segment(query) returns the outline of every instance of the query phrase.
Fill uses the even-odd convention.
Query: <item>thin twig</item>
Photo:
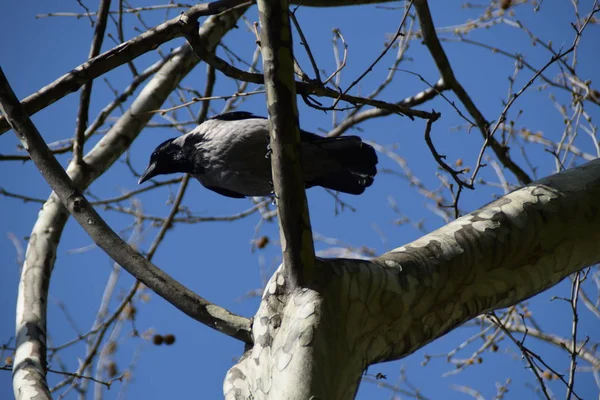
[[[571,47],[564,52],[560,52],[552,56],[550,60],[532,76],[530,80],[516,93],[510,98],[493,127],[487,135],[485,139],[477,159],[475,168],[470,179],[471,184],[473,183],[478,173],[482,166],[481,162],[484,153],[493,136],[500,126],[505,122],[507,113],[514,103],[535,81],[546,69],[557,61],[574,51],[577,46],[581,35],[590,20],[596,12],[600,11],[600,9],[596,9],[597,0],[596,0],[593,7],[594,11],[589,16],[585,23],[580,30],[577,31],[576,36]]]
[[[204,102],[214,100],[225,100],[248,96],[265,93],[265,90],[258,90],[254,91],[241,93],[235,93],[231,95],[213,96],[207,96],[199,98],[193,98],[189,101],[169,108],[150,111],[150,113],[158,113],[163,114],[183,108],[195,103],[200,102]]]
[[[524,338],[520,341],[516,339],[508,329],[507,329],[494,312],[491,312],[488,316],[493,323],[497,326],[504,331],[504,332],[518,347],[525,358],[529,367],[534,374],[539,383],[542,390],[547,400],[552,400],[552,398],[548,392],[548,390],[539,372],[537,367],[531,357],[530,352],[523,344],[527,334],[526,331]]]
[[[575,375],[577,364],[578,349],[577,348],[577,334],[579,317],[577,308],[580,285],[580,275],[577,271],[572,283],[570,304],[573,317],[572,326],[572,346],[569,350],[571,357],[570,357],[569,380],[567,386],[566,400],[570,400],[573,393],[575,381]]]
[[[402,18],[399,26],[395,34],[388,44],[380,54],[362,74],[346,88],[346,90],[337,98],[332,107],[335,107],[343,95],[345,95],[357,84],[369,73],[371,72],[376,65],[387,53],[394,44],[398,37],[402,35],[404,24],[408,16],[414,0],[411,0],[409,4],[406,8],[404,14]]]
[[[145,11],[152,11],[165,9],[180,8],[189,8],[193,6],[190,4],[175,3],[171,4],[157,5],[151,6],[123,9],[121,13],[137,13]],[[74,18],[90,17],[98,15],[98,12],[89,12],[84,13],[79,13],[61,12],[41,14],[36,14],[35,18],[62,17],[76,17]],[[115,14],[119,13],[119,11],[110,11],[111,14]]]
[[[75,138],[73,144],[73,163],[80,164],[83,159],[83,152],[84,134],[87,127],[89,115],[89,108],[93,84],[92,79],[81,87],[80,101],[76,122]],[[103,42],[111,0],[100,0],[100,4],[89,54],[88,59],[92,59],[99,54]]]
[[[321,83],[321,78],[319,70],[311,50],[307,40],[305,36],[295,15],[296,12],[299,6],[297,6],[293,12],[289,13],[290,18],[294,25],[300,37],[301,43],[306,51],[312,66],[315,74],[315,78],[316,82]]]
[[[423,40],[432,56],[440,73],[442,81],[442,85],[452,90],[463,104],[476,123],[484,139],[489,138],[489,123],[481,113],[464,88],[456,78],[454,74],[448,58],[442,47],[436,32],[427,1],[421,0],[415,2],[415,7],[420,24]],[[508,154],[508,149],[493,138],[489,139],[490,146],[502,164],[512,172],[522,183],[530,183],[531,179],[523,169],[514,162]]]
[[[336,38],[338,38],[342,43],[344,49],[343,56],[341,61],[337,63],[337,67],[335,71],[322,83],[325,85],[335,77],[338,78],[341,71],[345,68],[347,60],[348,52],[348,46],[340,30],[335,27],[332,31]],[[336,57],[336,62],[338,59],[336,41],[334,37],[334,44],[333,44]],[[334,86],[339,87],[339,82],[336,82]]]

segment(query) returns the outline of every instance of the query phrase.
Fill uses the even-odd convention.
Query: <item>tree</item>
[[[585,72],[586,48],[582,40],[597,21],[598,4],[575,5],[573,28],[561,48],[538,38],[528,26],[510,16],[519,9],[545,8],[523,2],[491,2],[476,20],[453,28],[454,41],[486,49],[515,62],[508,95],[495,119],[485,117],[441,43],[444,31],[436,28],[426,0],[407,2],[395,11],[400,26],[366,67],[346,71],[348,49],[342,31],[333,31],[338,60],[327,79],[309,48],[308,31],[287,3],[256,2],[261,26],[248,24],[256,33],[257,47],[246,71],[236,66],[252,52],[242,46],[232,50],[220,41],[248,10],[250,3],[228,0],[185,7],[182,14],[125,41],[123,16],[144,11],[121,2],[111,9],[110,1],[101,1],[97,13],[83,12],[95,21],[89,60],[19,103],[2,72],[0,90],[3,116],[0,127],[6,133],[9,123],[30,155],[2,155],[3,162],[31,159],[54,191],[46,201],[3,189],[4,196],[44,203],[28,239],[18,288],[15,358],[11,362],[16,397],[49,396],[46,360],[60,364],[54,355],[77,342],[87,346],[75,373],[55,385],[60,390],[76,388],[85,396],[90,380],[81,378],[94,372],[96,397],[117,378],[126,378],[111,359],[125,320],[136,322],[139,303],[151,289],[190,317],[244,343],[245,351],[225,376],[224,391],[227,398],[353,398],[366,368],[380,362],[400,359],[480,314],[476,336],[485,342],[470,358],[460,361],[447,354],[460,371],[479,361],[481,353],[510,339],[521,353],[541,395],[552,399],[552,390],[564,390],[567,398],[584,396],[593,390],[581,383],[581,363],[597,374],[599,364],[594,345],[579,329],[579,298],[597,318],[599,308],[588,295],[598,271],[587,268],[599,262],[598,211],[600,165],[591,154],[598,148],[593,119],[600,96]],[[216,81],[224,76],[238,80],[234,96],[229,96],[224,109],[239,107],[239,100],[264,91],[272,124],[271,147],[283,263],[270,277],[253,320],[237,315],[204,299],[150,263],[159,245],[174,224],[220,218],[193,216],[181,202],[190,178],[164,180],[149,187],[153,190],[181,182],[167,218],[156,218],[144,212],[136,201],[130,209],[121,203],[148,189],[129,191],[115,199],[95,199],[86,189],[121,158],[135,175],[128,151],[144,127],[152,126],[152,117],[160,114],[180,131],[208,117]],[[387,125],[400,124],[422,130],[433,169],[438,168],[438,190],[431,179],[417,178],[394,149],[374,143],[380,154],[398,163],[402,176],[428,200],[447,224],[411,243],[369,259],[316,259],[297,152],[298,119],[296,92],[305,104],[303,115],[329,111],[336,119],[328,135],[340,135],[364,121],[390,115]],[[63,345],[47,344],[46,315],[48,288],[59,244],[69,215],[75,218],[99,247],[137,279],[116,305],[111,303],[118,266],[113,268],[92,330]],[[537,326],[534,317],[517,304],[570,276],[570,336],[561,337]],[[74,138],[49,149],[28,117],[80,89]],[[527,110],[515,110],[541,81],[544,97],[550,95],[565,126],[550,135],[533,133]],[[542,50],[544,62],[533,62],[516,51],[473,39],[478,29],[501,24],[512,25]],[[115,69],[115,73],[130,69],[131,83],[89,123],[91,95],[100,92],[93,80]],[[130,215],[135,219],[131,244],[124,242],[93,208],[100,205]],[[563,347],[569,366],[558,371],[530,348],[528,334]],[[420,69],[404,70],[412,40],[422,40],[438,71],[435,84],[423,53],[419,58]],[[159,59],[139,73],[138,57],[177,37],[187,41],[167,54],[161,49]],[[271,199],[253,199],[252,208],[220,220],[234,220],[259,212],[263,221],[274,220]],[[202,94],[183,85],[182,79],[202,62],[208,65]],[[143,258],[135,249],[146,220],[161,226]],[[384,59],[393,59],[392,66],[370,95],[361,95],[360,85],[373,85],[372,70]],[[383,89],[395,89],[399,73],[421,82],[417,92],[382,94]],[[120,44],[100,54],[109,21],[113,21]],[[465,205],[489,199],[497,186],[502,197],[463,217]],[[400,221],[422,228],[417,218],[400,205],[391,204]],[[450,124],[466,124],[465,133],[458,139],[440,139]],[[201,103],[199,111],[191,111],[191,123],[179,120],[177,109]],[[146,334],[156,342],[173,343],[174,335]],[[54,155],[66,153],[72,158],[64,172]],[[332,6],[347,2],[303,1],[302,6]],[[559,173],[540,180],[537,175],[548,170],[549,159]],[[333,193],[336,211],[353,207]],[[174,107],[160,109],[172,93],[180,97]],[[176,248],[195,261],[197,248]],[[107,118],[125,103],[127,107],[114,122]],[[290,25],[294,26],[299,37],[293,53]],[[469,395],[480,396],[474,387],[458,387]],[[302,65],[313,66],[304,72],[294,61],[294,53]],[[148,79],[132,103],[126,101]],[[463,67],[475,74],[477,64],[470,63]],[[95,136],[104,125],[109,127],[99,140]],[[441,113],[426,108],[435,101]],[[480,195],[475,199],[467,197],[472,188]],[[254,245],[261,248],[267,239],[259,238]],[[501,398],[509,383],[497,389]],[[462,146],[444,147],[459,139]],[[366,208],[373,200],[358,199]],[[543,160],[541,145],[550,151]],[[199,27],[197,19],[211,15]],[[383,160],[380,175],[388,171]],[[201,240],[210,247],[211,236]],[[529,118],[520,126],[521,114]],[[492,311],[508,307],[502,314]]]

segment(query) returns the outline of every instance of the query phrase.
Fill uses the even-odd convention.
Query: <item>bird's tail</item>
[[[359,136],[344,136],[333,138],[323,138],[314,144],[327,151],[330,157],[334,158],[340,164],[342,168],[312,182],[311,184],[320,186],[341,192],[357,195],[363,193],[366,187],[370,187],[377,172],[376,166],[378,159],[375,151],[373,147],[363,142]]]

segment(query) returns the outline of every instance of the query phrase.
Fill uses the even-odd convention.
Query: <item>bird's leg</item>
[[[267,151],[265,157],[266,159],[270,159],[270,158],[272,154],[272,150],[269,133],[268,135],[268,132],[266,136],[267,144]],[[269,180],[268,182],[271,189],[270,193],[270,197],[271,195],[273,196],[273,200],[272,205],[276,206],[277,197],[274,190],[274,185],[272,180]]]
[[[278,197],[275,192],[274,189],[273,181],[269,180],[269,184],[271,188],[271,192],[270,192],[269,196],[273,196],[273,205],[276,205],[276,201],[278,200]]]
[[[271,143],[270,139],[270,135],[268,131],[267,130],[266,137],[266,141],[267,147],[266,145],[267,151],[265,157],[265,158],[269,159],[271,157],[272,151]]]

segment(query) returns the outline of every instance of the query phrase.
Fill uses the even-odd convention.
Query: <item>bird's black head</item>
[[[191,172],[191,170],[182,145],[175,137],[160,144],[151,155],[148,167],[146,169],[141,176],[138,182],[140,184],[158,175],[182,172]]]

